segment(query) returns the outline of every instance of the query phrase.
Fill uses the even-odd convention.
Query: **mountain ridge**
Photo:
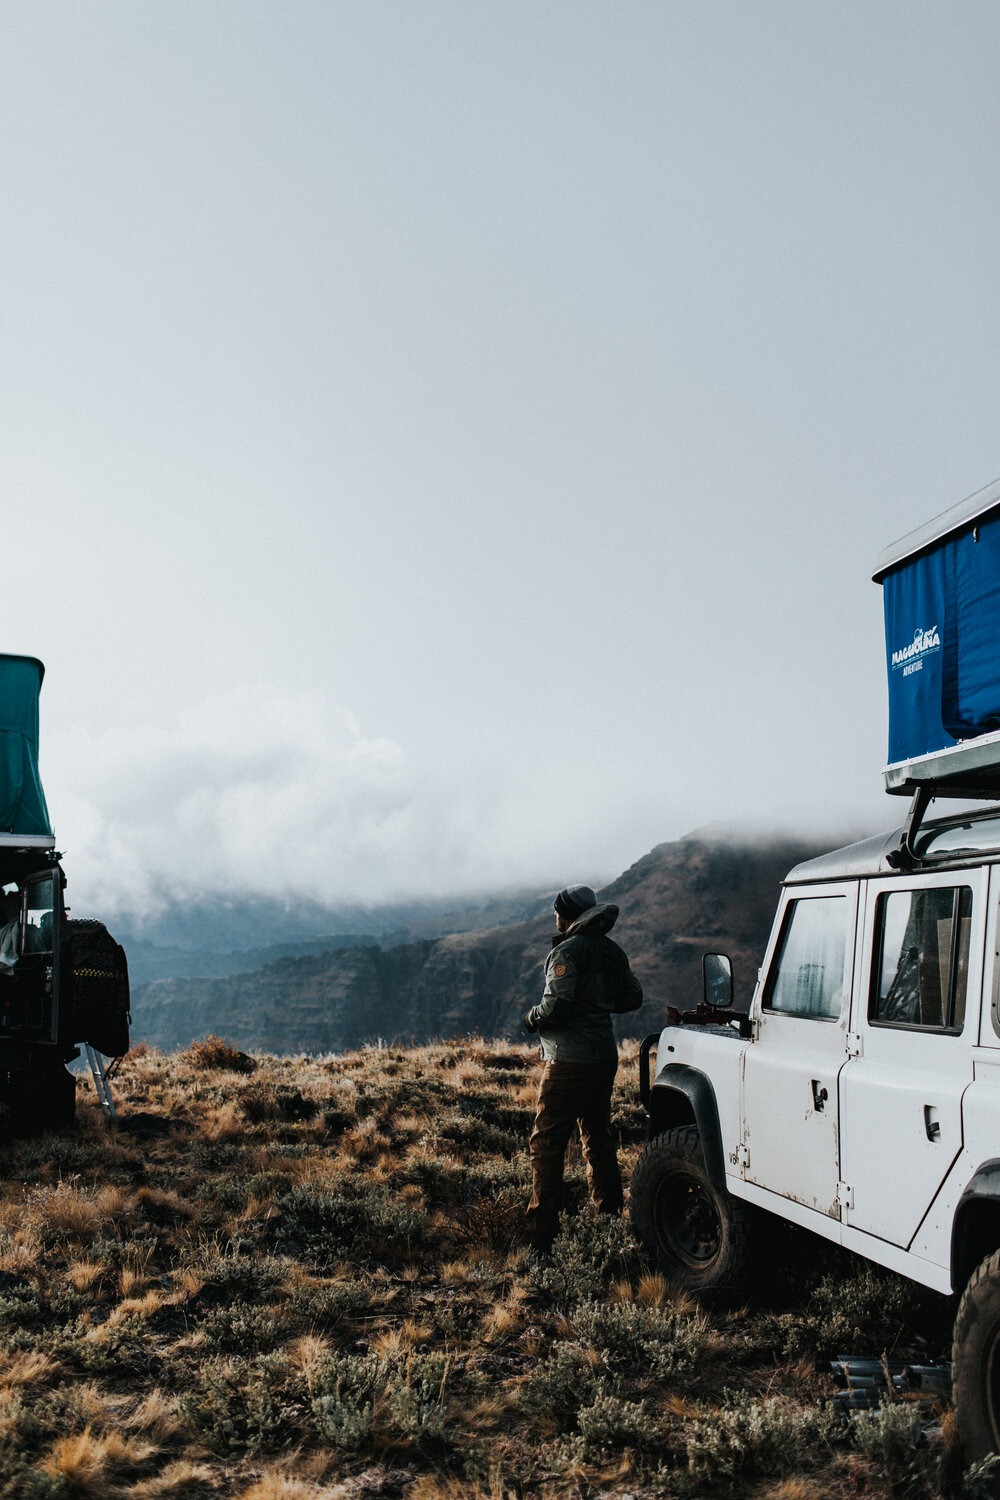
[[[162,978],[134,986],[133,1038],[166,1048],[186,1045],[195,1037],[214,1031],[238,1047],[289,1054],[335,1052],[378,1041],[417,1044],[437,1038],[477,1035],[513,1039],[520,1034],[522,1012],[538,998],[541,966],[552,936],[550,898],[518,898],[541,909],[518,920],[512,903],[480,907],[506,919],[495,924],[392,943],[372,941],[315,952],[284,954],[259,967],[224,975]],[[617,1022],[619,1036],[640,1036],[664,1022],[667,1003],[690,1006],[701,996],[701,956],[706,951],[727,951],[733,961],[737,1003],[747,1006],[769,933],[781,881],[792,866],[820,851],[811,840],[736,841],[693,835],[655,846],[601,891],[601,899],[618,903],[623,911],[615,930],[645,988],[644,1009]]]

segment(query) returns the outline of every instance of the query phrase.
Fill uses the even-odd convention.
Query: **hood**
[[[609,932],[619,917],[619,907],[611,903],[600,903],[595,906],[587,909],[569,928],[566,933],[560,935],[560,940],[577,935],[603,935]]]

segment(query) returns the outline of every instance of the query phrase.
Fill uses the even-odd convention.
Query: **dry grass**
[[[114,1431],[95,1435],[88,1426],[82,1432],[59,1440],[41,1463],[42,1471],[64,1479],[74,1492],[105,1494],[116,1473],[143,1464],[156,1451],[152,1445],[123,1437]]]
[[[312,1483],[299,1480],[280,1473],[270,1473],[264,1475],[247,1489],[240,1491],[239,1500],[320,1500],[324,1492]],[[325,1494],[330,1495],[331,1491],[327,1490]]]
[[[407,1050],[374,1047],[335,1058],[246,1058],[215,1037],[172,1057],[137,1048],[115,1083],[121,1124],[109,1131],[84,1085],[77,1133],[10,1147],[0,1184],[0,1500],[205,1500],[221,1496],[244,1500],[484,1500],[751,1495],[760,1500],[876,1499],[900,1491],[900,1465],[821,1416],[826,1384],[813,1357],[835,1308],[872,1333],[871,1353],[905,1348],[922,1310],[823,1251],[827,1274],[792,1270],[781,1295],[747,1309],[707,1312],[645,1265],[624,1223],[592,1216],[579,1164],[568,1173],[565,1230],[546,1264],[527,1251],[520,1235],[529,1179],[526,1147],[538,1077],[534,1051],[479,1039]],[[641,1144],[634,1046],[625,1048],[615,1104],[626,1174]],[[906,1483],[910,1500],[934,1497],[939,1447],[928,1438]]]
[[[168,1461],[160,1471],[127,1487],[122,1493],[126,1500],[185,1500],[189,1497],[208,1495],[214,1490],[218,1493],[212,1469],[208,1464],[184,1460]]]
[[[51,1383],[61,1372],[61,1366],[48,1355],[37,1349],[0,1355],[0,1389],[9,1390],[19,1387]]]

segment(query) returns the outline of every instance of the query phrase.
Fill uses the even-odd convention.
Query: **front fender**
[[[952,1227],[951,1270],[953,1290],[959,1291],[982,1260],[1000,1246],[1000,1159],[990,1159],[980,1166],[965,1188],[956,1207]]]
[[[650,1093],[650,1135],[656,1135],[677,1124],[694,1123],[698,1129],[707,1170],[714,1184],[725,1189],[725,1162],[719,1113],[714,1088],[709,1078],[702,1072],[685,1063],[668,1063],[658,1071]]]

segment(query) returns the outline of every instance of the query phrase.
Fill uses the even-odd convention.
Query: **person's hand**
[[[523,1017],[523,1023],[526,1030],[530,1033],[535,1033],[537,1030],[537,1023],[533,1018],[533,1010],[528,1010]]]

